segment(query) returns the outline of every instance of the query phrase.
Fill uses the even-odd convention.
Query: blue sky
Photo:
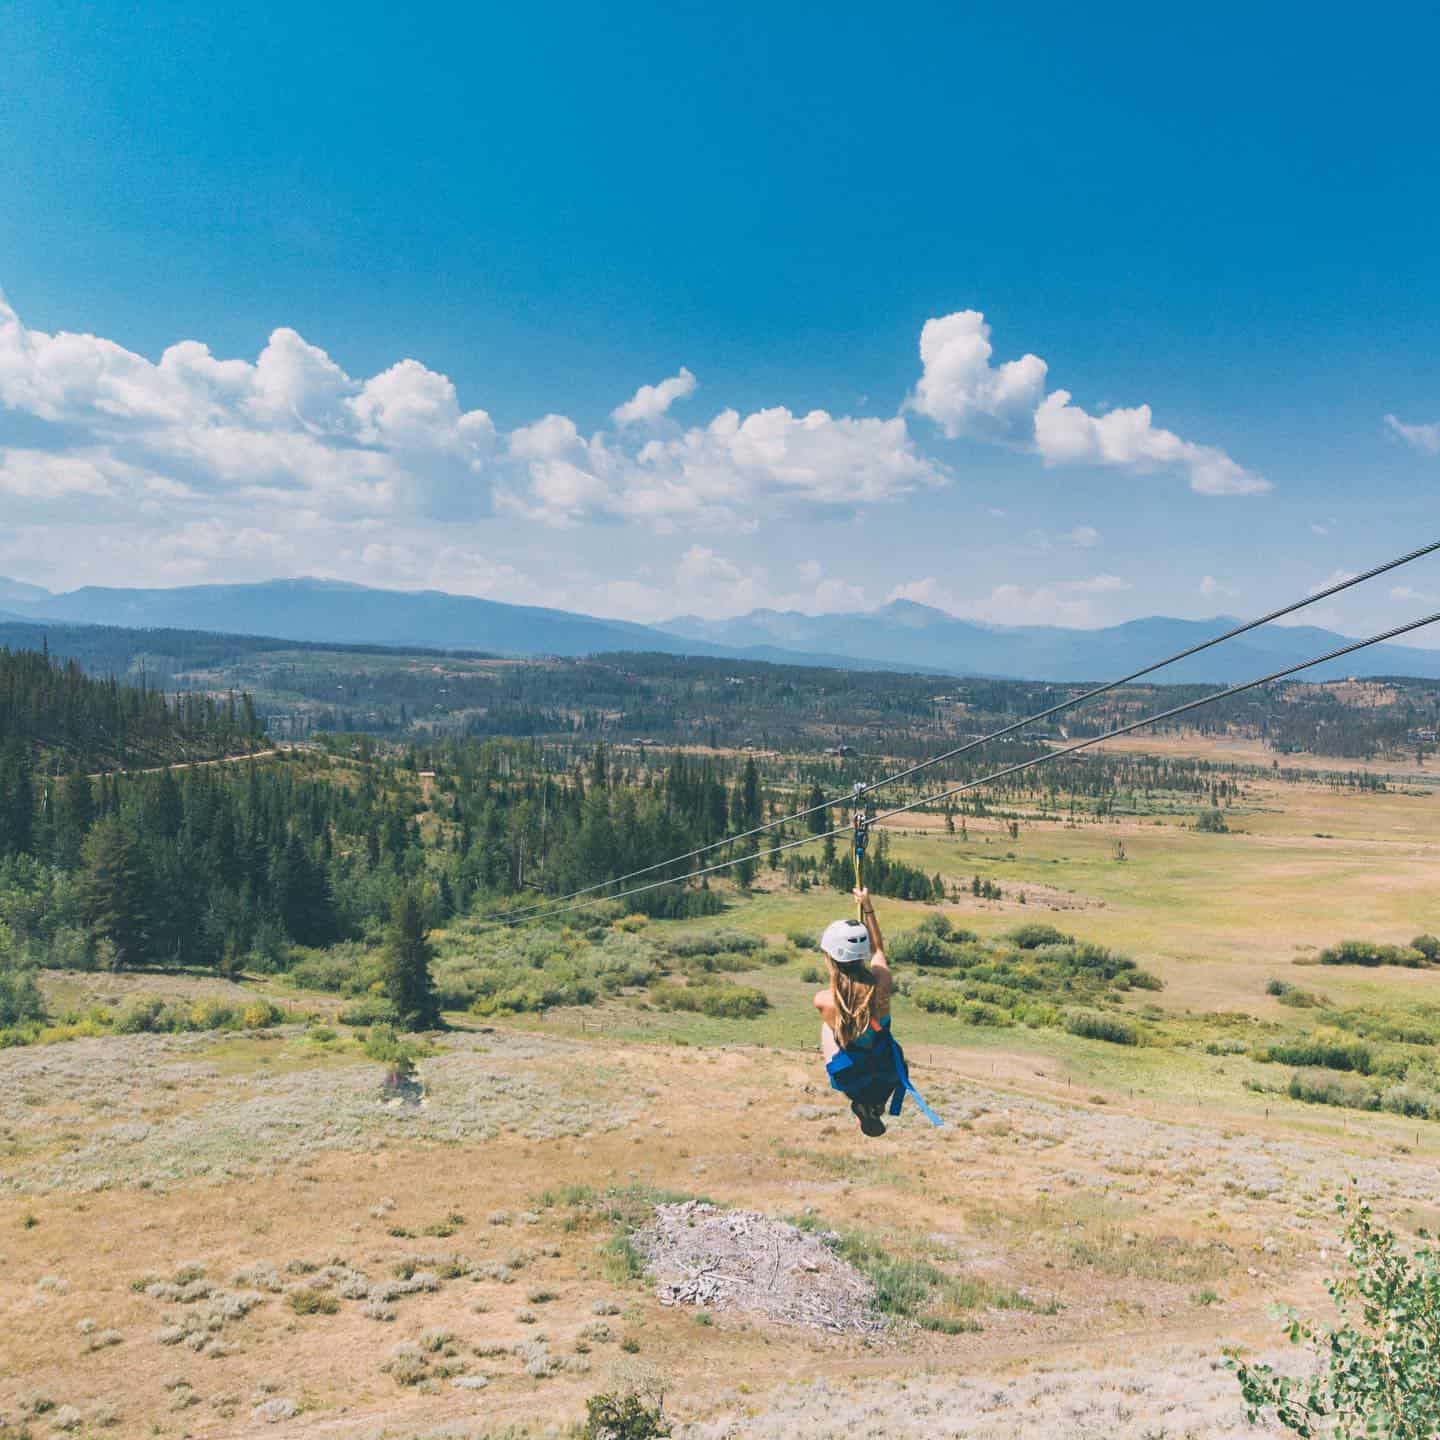
[[[1432,126],[1437,20],[1417,6],[1359,22],[1353,8],[1209,6],[1177,18],[1147,7],[766,6],[741,17],[717,7],[234,6],[0,1],[0,574],[57,588],[325,574],[387,586],[441,588],[644,619],[774,604],[812,610],[869,607],[903,594],[982,619],[1092,625],[1143,614],[1249,613],[1434,536],[1440,475],[1440,194]],[[1341,629],[1380,628],[1440,595],[1435,563],[1324,612]]]

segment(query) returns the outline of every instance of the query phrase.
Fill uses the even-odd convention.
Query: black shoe
[[[886,1127],[883,1121],[881,1108],[872,1104],[864,1104],[858,1100],[852,1102],[852,1111],[859,1121],[863,1133],[869,1137],[878,1137],[886,1134]]]

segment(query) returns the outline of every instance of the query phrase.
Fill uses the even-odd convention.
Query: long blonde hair
[[[835,1027],[836,1040],[842,1050],[871,1028],[877,994],[877,979],[867,965],[858,964],[841,967],[827,954],[830,976],[830,987],[835,1007],[837,1023]]]

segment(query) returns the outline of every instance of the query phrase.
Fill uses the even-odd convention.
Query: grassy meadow
[[[367,957],[358,946],[331,966],[229,980],[47,971],[51,1011],[122,1013],[151,996],[188,1007],[269,1002],[267,1024],[127,1032],[111,1025],[0,1054],[0,1435],[578,1436],[587,1396],[627,1389],[658,1396],[687,1440],[884,1433],[901,1436],[1251,1437],[1222,1353],[1282,1351],[1273,1303],[1322,1307],[1339,1231],[1332,1197],[1354,1181],[1407,1236],[1440,1214],[1440,1107],[1430,1112],[1440,968],[1321,963],[1325,950],[1348,938],[1402,945],[1440,926],[1433,877],[1440,846],[1436,777],[1407,765],[1383,793],[1250,773],[1219,834],[1197,830],[1195,809],[1160,794],[1116,818],[971,817],[952,835],[939,817],[910,817],[891,831],[891,855],[963,887],[958,901],[878,904],[896,958],[940,914],[952,929],[933,965],[899,965],[895,1020],[919,1085],[948,1122],[935,1131],[910,1109],[883,1140],[867,1141],[826,1084],[817,1053],[817,953],[797,943],[846,909],[836,892],[789,889],[767,868],[715,918],[637,922],[604,907],[524,946],[471,917],[434,936],[448,1029],[425,1037],[413,1090],[389,1089],[353,1018]],[[661,1298],[640,1253],[656,1204],[700,1199],[816,1233],[872,1289],[877,1326],[848,1334]],[[1096,981],[1065,945],[1025,949],[1006,937],[1036,923],[1132,960],[1162,988]],[[1076,1034],[1082,1012],[1139,1044]],[[702,949],[717,930],[742,938],[716,956]],[[973,876],[1000,887],[1001,900],[970,894]],[[1214,756],[1214,742],[1195,737],[1185,753]],[[560,1003],[519,1003],[551,985]]]

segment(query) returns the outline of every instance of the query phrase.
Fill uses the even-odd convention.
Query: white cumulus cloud
[[[1033,353],[994,366],[991,330],[980,311],[968,310],[927,320],[920,337],[921,376],[905,407],[934,421],[948,437],[970,436],[1031,449],[1048,464],[1076,463],[1115,466],[1142,472],[1166,466],[1185,472],[1193,491],[1209,495],[1259,494],[1271,489],[1270,483],[1242,467],[1217,447],[1196,444],[1154,425],[1149,405],[1113,409],[1097,416],[1072,403],[1072,394],[1062,388],[1046,393],[1047,363]]]
[[[1118,466],[1144,471],[1170,465],[1187,471],[1191,489],[1205,495],[1242,495],[1263,493],[1272,488],[1268,482],[1239,466],[1222,449],[1185,442],[1172,432],[1154,425],[1149,405],[1113,409],[1098,417],[1071,403],[1071,393],[1061,389],[1048,394],[1034,415],[1034,446],[1047,464],[1082,463]]]
[[[495,437],[494,426],[483,410],[462,411],[450,379],[408,358],[365,381],[350,377],[330,356],[287,327],[275,330],[254,362],[216,359],[200,341],[186,340],[166,348],[157,363],[96,335],[44,332],[27,327],[0,295],[0,406],[59,426],[47,465],[37,454],[7,454],[11,488],[74,490],[84,474],[91,492],[123,499],[127,487],[180,500],[220,494],[269,503],[383,511],[401,503],[422,510],[486,507],[485,471]]]
[[[697,387],[696,377],[683,365],[677,374],[654,385],[642,385],[631,399],[612,411],[612,418],[621,425],[643,422],[652,422],[664,415],[675,401],[691,395]]]
[[[499,497],[503,506],[531,518],[559,526],[597,518],[645,520],[666,528],[681,523],[743,524],[788,506],[851,506],[888,501],[921,487],[946,483],[947,471],[915,450],[903,418],[886,420],[834,417],[819,409],[799,417],[782,406],[742,416],[725,409],[708,424],[665,438],[652,438],[635,449],[602,433],[585,440],[556,424],[553,449],[528,436],[520,447],[511,439],[511,453],[527,462],[523,474]]]
[[[906,406],[938,423],[948,437],[970,435],[1023,442],[1028,438],[1034,412],[1043,397],[1047,364],[1033,353],[992,368],[991,330],[980,311],[966,310],[926,321],[920,339],[922,374]]]

